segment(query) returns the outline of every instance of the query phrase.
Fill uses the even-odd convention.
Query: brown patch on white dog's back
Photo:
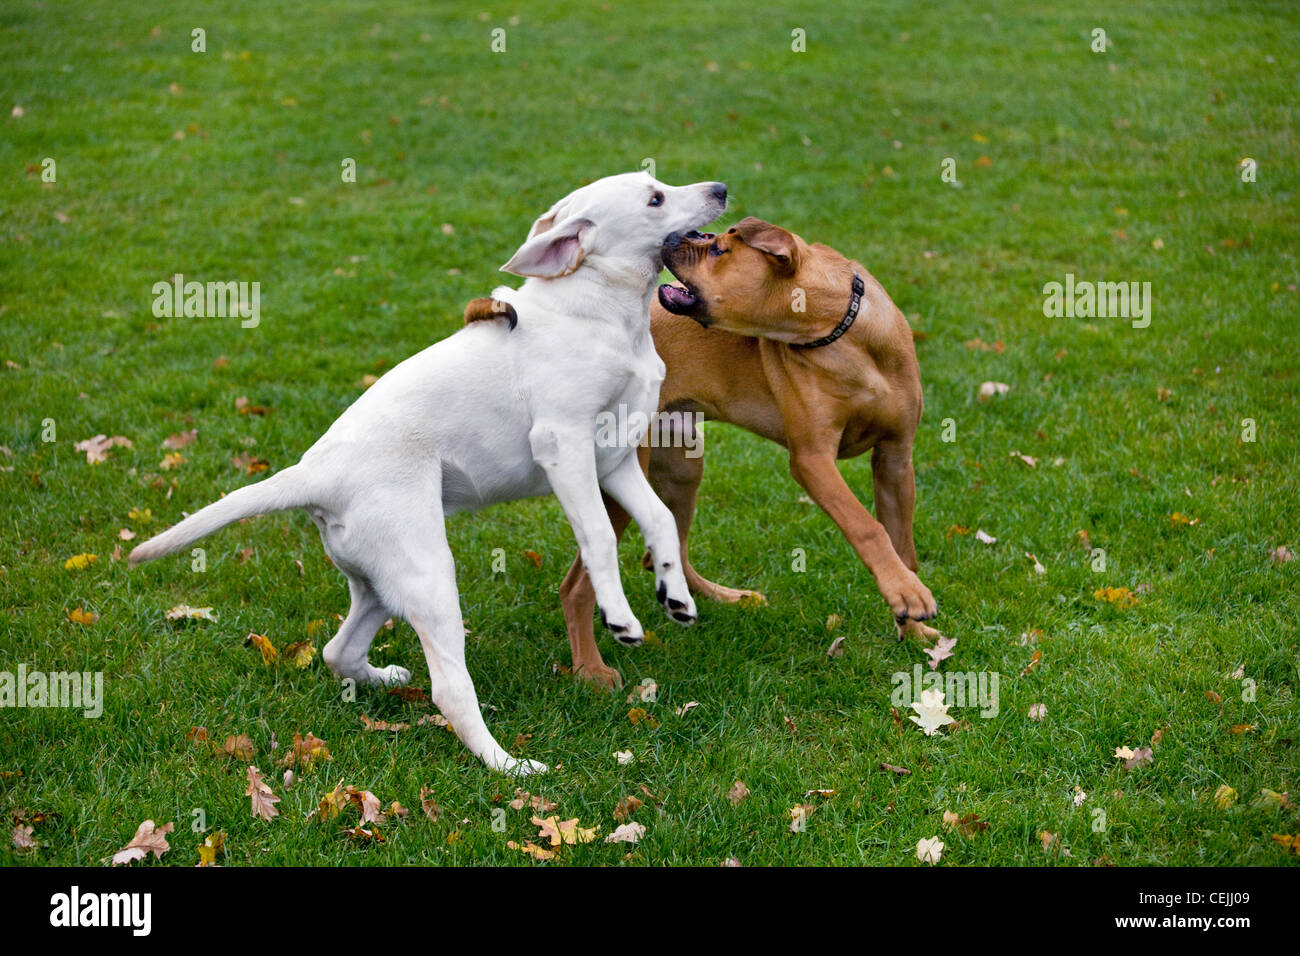
[[[505,319],[509,322],[509,326],[512,330],[516,327],[518,319],[515,309],[508,303],[489,297],[481,297],[470,301],[465,308],[464,321],[467,326],[474,322],[498,319]]]

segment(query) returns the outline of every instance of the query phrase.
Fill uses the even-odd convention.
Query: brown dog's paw
[[[913,572],[903,567],[900,573],[887,577],[880,576],[877,580],[879,588],[896,620],[900,625],[910,619],[918,621],[933,619],[937,614],[937,605],[930,591]]]
[[[510,328],[514,329],[517,324],[518,318],[515,309],[508,303],[489,297],[481,297],[471,300],[466,306],[464,314],[464,321],[466,325],[479,321],[484,321],[496,319],[506,319],[509,323]]]
[[[602,663],[597,665],[574,666],[573,677],[609,691],[619,690],[624,684],[620,672]]]
[[[909,619],[904,622],[897,624],[899,641],[909,639],[923,642],[936,640],[944,636],[939,631],[919,621]]]

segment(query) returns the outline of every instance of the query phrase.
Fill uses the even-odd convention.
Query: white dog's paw
[[[367,675],[369,683],[377,685],[394,687],[408,684],[411,679],[411,673],[408,669],[395,665],[389,665],[382,668],[370,667]]]
[[[547,773],[549,769],[547,765],[533,760],[517,760],[508,756],[500,769],[504,774],[520,777],[535,774],[542,774]]]
[[[639,622],[636,618],[629,613],[627,619],[631,622],[627,624],[620,624],[610,619],[602,607],[600,611],[602,622],[606,628],[620,643],[633,646],[642,644],[644,640],[644,632]]]
[[[683,625],[690,625],[696,621],[697,613],[694,601],[684,584],[676,596],[671,592],[666,581],[660,579],[657,589],[656,596],[670,618]]]

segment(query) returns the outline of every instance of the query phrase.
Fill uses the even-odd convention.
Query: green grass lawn
[[[554,500],[519,503],[450,521],[474,679],[492,731],[510,750],[556,768],[523,784],[602,839],[564,848],[551,864],[915,864],[918,839],[942,836],[944,864],[1296,864],[1272,835],[1298,832],[1296,802],[1261,799],[1300,786],[1296,692],[1300,564],[1269,557],[1280,545],[1299,551],[1296,60],[1300,22],[1291,3],[1124,3],[1085,15],[1067,2],[934,5],[817,2],[798,12],[736,3],[616,3],[554,15],[509,5],[481,14],[447,2],[238,3],[226,14],[200,4],[43,3],[0,11],[0,309],[4,332],[0,378],[0,670],[102,671],[103,716],[60,709],[0,710],[0,864],[102,864],[146,818],[177,824],[162,865],[196,864],[195,810],[225,838],[225,864],[533,864],[506,843],[538,839],[528,811],[507,809],[515,783],[485,770],[445,729],[365,730],[361,717],[413,724],[430,706],[366,688],[348,702],[323,664],[267,666],[245,635],[323,646],[349,599],[304,513],[267,516],[209,538],[203,574],[183,554],[133,571],[111,557],[124,527],[144,538],[251,478],[231,458],[252,454],[276,470],[292,463],[378,373],[457,328],[465,301],[488,293],[534,217],[581,182],[653,161],[666,182],[724,179],[732,192],[725,224],[756,214],[865,262],[916,327],[927,409],[916,444],[920,573],[940,602],[939,627],[959,643],[941,670],[999,675],[999,713],[954,708],[961,725],[932,737],[891,714],[891,676],[927,662],[921,644],[897,643],[888,610],[844,539],[790,479],[781,447],[715,424],[691,551],[702,574],[767,593],[768,607],[702,605],[697,626],[680,630],[659,613],[632,534],[621,552],[628,599],[654,637],[637,650],[600,642],[630,687],[649,676],[660,685],[648,722],[632,724],[627,700],[573,682],[556,587],[575,545]],[[261,322],[153,316],[151,286],[172,276],[261,282]],[[1065,277],[1152,283],[1153,320],[1044,318],[1042,286]],[[305,816],[340,781],[413,809],[370,844]],[[186,740],[196,726],[217,740],[246,733],[281,804],[273,822],[251,816],[243,762]],[[404,623],[377,638],[373,660],[428,677],[415,634]],[[333,758],[285,789],[281,761],[296,732],[325,739]],[[640,845],[605,845],[625,796],[642,796]],[[99,433],[131,439],[96,466],[72,446]],[[180,468],[162,470],[165,437],[197,428]],[[179,625],[164,616],[174,604],[214,607],[220,620]],[[850,484],[870,503],[867,459],[842,463]],[[1126,771],[1114,750],[1152,746],[1151,762]],[[945,827],[943,812],[978,815],[988,829]],[[19,852],[7,834],[29,824],[40,848]],[[1107,586],[1137,594],[1129,608],[1095,598]],[[792,807],[816,805],[803,832],[790,832]],[[419,812],[423,786],[445,812],[434,822]],[[985,380],[1012,386],[993,402],[975,400]],[[959,188],[940,179],[944,158],[955,158]],[[206,29],[206,54],[190,52],[192,28]],[[1257,181],[1242,182],[1241,158],[1258,160]],[[739,779],[751,795],[734,807],[726,794]],[[342,159],[356,159],[357,182],[341,182]],[[1094,27],[1107,30],[1109,50],[1092,52]],[[82,552],[99,558],[82,571],[64,565]],[[270,414],[238,414],[240,396]],[[1106,555],[1100,572],[1080,533]]]

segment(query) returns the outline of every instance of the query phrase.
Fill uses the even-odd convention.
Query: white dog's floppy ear
[[[545,231],[532,235],[500,270],[524,277],[554,278],[570,274],[578,269],[585,255],[584,236],[594,225],[589,219],[573,218]]]
[[[545,213],[536,219],[529,231],[527,238],[530,239],[553,228],[557,221],[563,219],[567,208],[567,196],[558,201]]]

